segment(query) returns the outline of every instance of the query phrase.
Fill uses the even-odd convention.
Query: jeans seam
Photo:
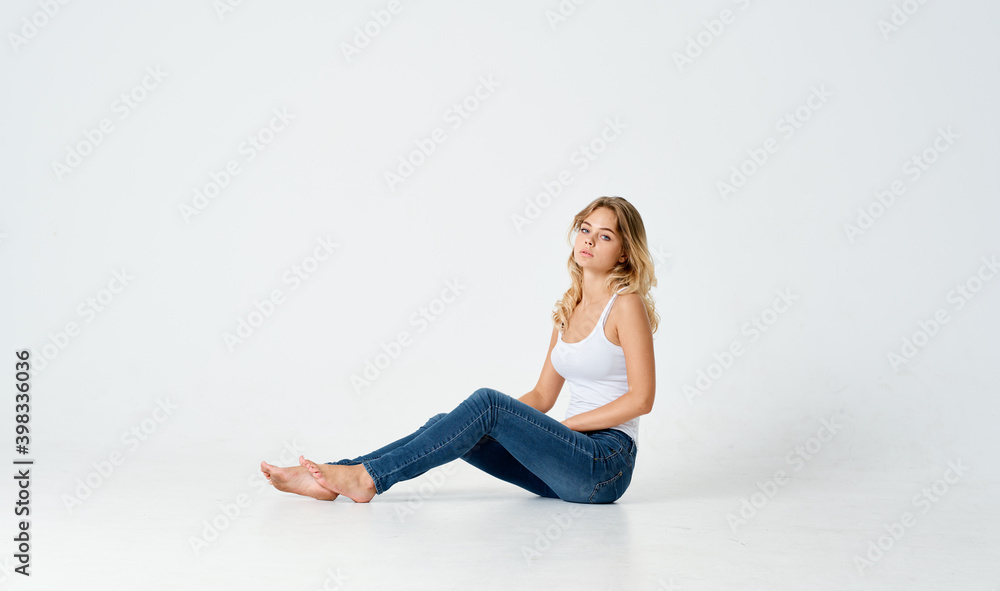
[[[624,472],[623,470],[619,470],[617,474],[611,478],[605,481],[600,482],[596,485],[594,490],[588,500],[590,503],[594,503],[593,499],[596,494],[602,489],[606,486],[613,483],[623,476]]]
[[[570,444],[575,449],[586,453],[590,453],[589,451],[577,445],[573,440],[562,437],[560,433],[550,430],[544,426],[530,419],[530,417],[523,417],[512,411],[498,407],[499,409],[523,419],[530,424],[549,434],[554,436],[563,441]],[[595,457],[594,459],[599,459]]]
[[[523,416],[508,409],[492,404],[489,406],[515,416],[520,419],[569,444],[575,449],[587,453],[591,452],[579,446],[571,440],[563,437],[557,432],[549,430],[544,426],[536,422],[529,417]],[[489,412],[490,408],[488,408],[481,413],[467,426],[455,435],[455,436],[422,454],[424,456],[434,452],[453,441],[469,429],[480,419]],[[394,470],[386,475],[386,477],[408,466],[421,458],[417,458],[399,466]],[[376,488],[379,489],[379,483],[376,481]],[[602,458],[594,457],[595,460]]]
[[[619,448],[613,451],[610,455],[600,456],[594,456],[594,461],[601,460],[607,460],[613,458],[618,455],[622,453],[625,449],[625,444],[622,444],[620,440],[614,439],[619,442]]]
[[[376,489],[376,494],[381,494],[385,491],[382,490],[380,478],[375,474],[373,472],[367,464],[364,461],[360,463],[365,469],[368,473],[372,479]]]
[[[475,424],[475,422],[482,418],[485,414],[489,412],[489,407],[484,411],[473,420],[467,427],[463,429],[453,437],[422,454],[424,456],[434,452],[452,442]],[[386,475],[387,476],[399,471],[422,458],[418,457],[407,462],[399,466],[394,470]]]
[[[595,459],[607,460],[613,458],[618,455],[622,452],[622,451],[621,447],[620,449],[616,450],[612,453],[610,455],[598,457],[595,457]]]

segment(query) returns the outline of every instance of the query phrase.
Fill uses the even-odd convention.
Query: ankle
[[[367,470],[362,464],[358,464],[357,467],[359,469],[358,474],[359,479],[363,485],[367,488],[375,489],[374,482]]]

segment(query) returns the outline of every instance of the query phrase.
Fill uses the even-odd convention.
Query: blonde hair
[[[602,207],[610,209],[616,217],[616,233],[622,238],[625,261],[617,264],[608,275],[604,288],[613,293],[636,293],[642,298],[653,334],[657,330],[659,319],[650,290],[657,285],[654,266],[648,247],[644,225],[638,211],[624,198],[616,196],[603,196],[594,200],[576,215],[567,235],[571,250],[567,264],[571,280],[571,286],[557,303],[552,316],[556,330],[564,330],[571,314],[582,299],[583,291],[582,281],[583,277],[582,269],[575,259],[572,249],[572,234],[580,230],[582,222],[595,210]]]

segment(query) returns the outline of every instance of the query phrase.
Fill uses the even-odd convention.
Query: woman
[[[300,466],[282,468],[261,462],[262,473],[276,489],[330,501],[342,494],[357,502],[367,502],[399,481],[415,478],[432,468],[459,458],[490,474],[541,496],[579,503],[613,503],[623,495],[630,482],[636,459],[639,417],[652,411],[655,389],[655,371],[652,336],[660,320],[648,290],[657,284],[642,221],[634,207],[622,197],[598,197],[575,216],[569,235],[577,231],[568,263],[572,283],[553,313],[553,328],[547,356],[535,389],[517,399],[490,388],[479,388],[449,413],[435,415],[413,433],[367,455],[319,465],[300,456]],[[564,420],[560,422],[545,414],[553,407],[565,380],[570,382],[571,400]]]

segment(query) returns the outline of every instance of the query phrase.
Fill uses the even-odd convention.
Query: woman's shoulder
[[[637,292],[626,292],[622,288],[615,293],[617,301],[643,302],[643,296]]]
[[[628,312],[637,312],[640,308],[644,310],[645,306],[645,303],[642,297],[637,293],[634,292],[630,293],[620,293],[616,294],[616,303],[612,310],[616,308]]]
[[[608,321],[611,322],[616,333],[619,326],[623,324],[631,324],[635,326],[640,326],[644,324],[648,324],[648,316],[644,300],[640,294],[634,292],[630,293],[620,293],[616,295],[616,302],[609,315]]]

